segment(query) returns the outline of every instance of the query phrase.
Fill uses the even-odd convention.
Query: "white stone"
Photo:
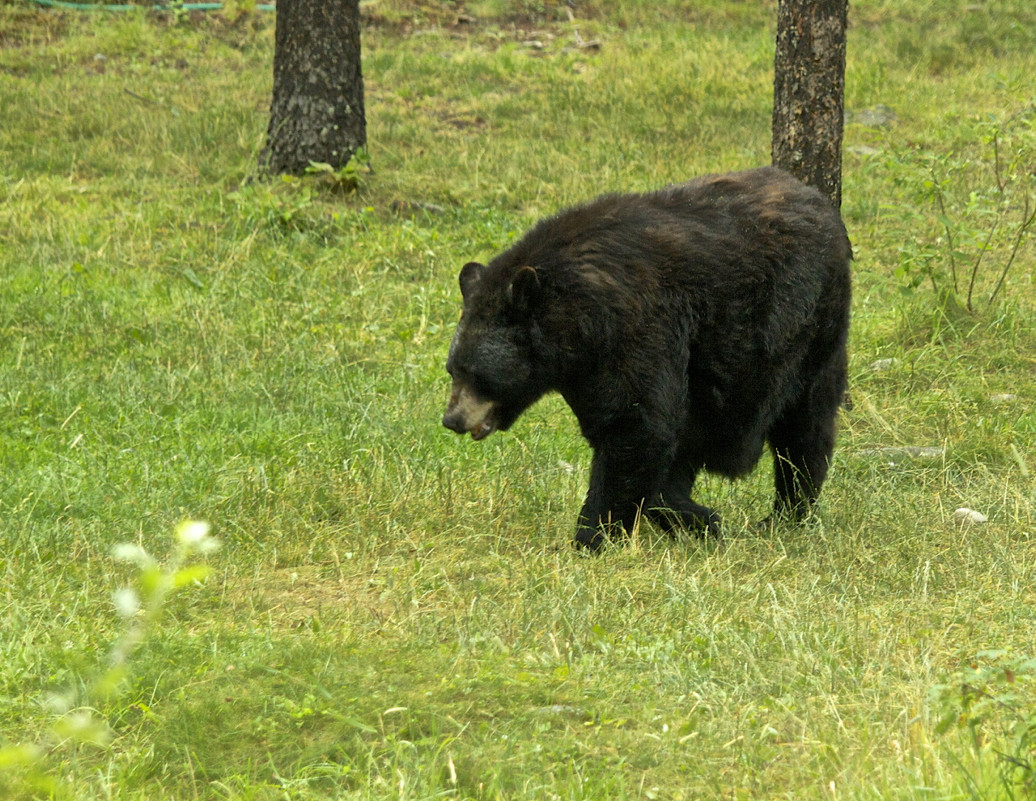
[[[985,524],[988,520],[987,516],[975,510],[966,507],[962,507],[955,510],[954,515],[955,519],[963,523],[970,524]]]

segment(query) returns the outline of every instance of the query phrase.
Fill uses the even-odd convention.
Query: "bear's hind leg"
[[[836,419],[841,397],[841,390],[836,399],[826,398],[819,404],[816,397],[798,404],[785,412],[768,433],[768,439],[773,453],[775,480],[774,516],[800,520],[807,515],[817,498],[828,471],[835,444]]]
[[[678,475],[672,475],[668,477],[661,492],[645,505],[644,513],[646,517],[665,531],[671,533],[679,529],[703,536],[718,538],[720,534],[720,516],[715,511],[693,501],[690,497],[696,476],[694,471],[685,471]]]

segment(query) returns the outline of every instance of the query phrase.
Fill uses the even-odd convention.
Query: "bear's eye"
[[[447,367],[447,372],[454,380],[459,381],[467,385],[481,395],[487,395],[491,394],[491,382],[488,377],[474,370],[469,369],[465,366],[448,362]]]
[[[461,378],[478,394],[484,398],[495,399],[504,395],[501,385],[501,376],[494,371],[482,369],[461,371]]]

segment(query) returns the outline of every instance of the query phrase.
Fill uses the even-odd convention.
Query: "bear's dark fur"
[[[778,169],[769,167],[703,178],[648,194],[607,195],[539,222],[522,240],[487,264],[467,263],[459,274],[464,308],[450,348],[447,369],[454,382],[443,425],[477,439],[508,428],[525,409],[549,391],[559,391],[572,409],[593,451],[589,490],[578,523],[577,544],[596,550],[615,525],[630,531],[639,513],[668,530],[679,527],[718,535],[719,516],[689,498],[696,476],[701,469],[733,478],[752,470],[768,441],[773,454],[776,477],[775,513],[800,518],[809,510],[825,478],[834,445],[836,418],[846,388],[851,246],[839,214],[821,194]]]

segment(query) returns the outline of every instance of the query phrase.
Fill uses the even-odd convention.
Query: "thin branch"
[[[999,195],[1003,197],[1005,190],[1005,183],[1002,176],[1001,165],[999,150],[999,130],[994,132],[993,138],[994,158],[994,166]]]
[[[941,219],[948,240],[951,275],[954,294],[959,292],[955,258],[955,246],[952,229],[949,224],[949,219],[946,208],[942,189],[937,175],[933,166],[932,170],[933,182],[933,186],[937,203],[940,211]]]
[[[150,105],[161,107],[161,104],[154,100],[133,91],[128,88],[124,87],[124,92],[128,95],[140,101]]]
[[[973,311],[972,299],[976,278],[984,255],[989,246],[1003,216],[1001,212],[994,221],[983,245],[979,252],[972,269],[970,279],[966,303],[966,307],[969,312]]]
[[[993,291],[988,300],[988,305],[992,304],[1004,283],[1007,274],[1017,254],[1024,236],[1029,228],[1036,219],[1036,209],[1030,213],[1030,196],[1026,192],[1024,208],[1022,215],[1022,222],[1018,230],[1009,258],[1002,271]]]

